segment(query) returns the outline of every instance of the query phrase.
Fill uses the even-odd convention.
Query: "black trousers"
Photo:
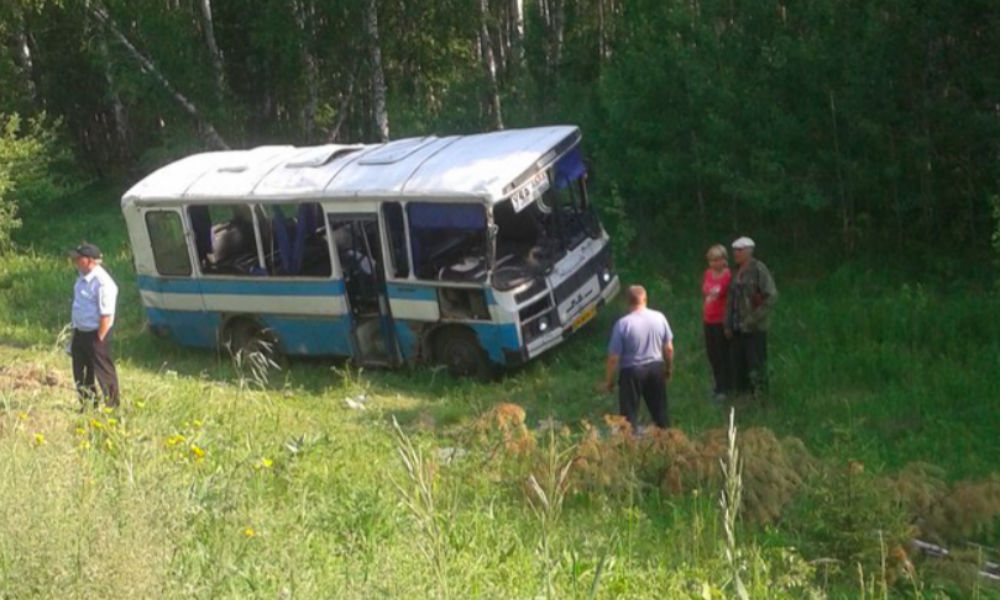
[[[659,361],[639,366],[620,369],[618,377],[620,414],[626,417],[635,431],[637,421],[640,398],[644,398],[654,424],[662,428],[669,428],[670,422],[667,405],[667,397],[665,371],[665,364]]]
[[[713,373],[715,393],[727,393],[732,389],[731,376],[730,340],[725,336],[724,326],[720,323],[714,324],[704,323],[704,337],[707,356]]]
[[[103,341],[98,340],[97,331],[88,331],[74,330],[71,346],[71,352],[74,378],[78,394],[84,404],[92,400],[96,408],[98,401],[95,379],[99,385],[107,406],[114,407],[119,406],[119,387],[116,370],[111,357],[111,347],[112,331],[108,332]]]
[[[767,391],[767,337],[766,332],[734,332],[730,344],[730,352],[733,383],[737,391],[746,393]]]

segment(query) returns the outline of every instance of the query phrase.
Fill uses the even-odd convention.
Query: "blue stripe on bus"
[[[298,281],[258,279],[251,280],[239,279],[230,280],[210,279],[190,279],[160,278],[144,275],[137,277],[139,289],[163,293],[216,294],[294,296],[329,296],[344,295],[345,285],[342,279],[334,280]]]

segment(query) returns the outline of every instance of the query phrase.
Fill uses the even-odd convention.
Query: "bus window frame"
[[[187,210],[193,206],[226,206],[245,205],[251,209],[258,264],[259,268],[266,268],[266,262],[264,258],[263,235],[260,226],[258,211],[266,215],[266,210],[272,205],[288,205],[295,206],[305,203],[318,204],[323,215],[323,226],[326,234],[327,250],[330,260],[330,274],[326,276],[258,275],[223,273],[204,273],[195,251],[193,266],[199,278],[209,280],[281,281],[285,282],[296,281],[311,281],[315,282],[334,281],[342,278],[339,261],[332,247],[331,233],[325,216],[328,210],[323,201],[317,198],[304,199],[258,200],[251,202],[244,202],[223,200],[204,202],[190,201],[178,206],[183,216],[187,237],[193,237],[194,233],[188,222]],[[189,254],[191,245],[189,241]]]
[[[166,204],[143,206],[138,210],[147,242],[147,247],[152,262],[152,266],[157,278],[188,279],[196,278],[200,273],[197,257],[192,247],[192,233],[186,212],[185,207],[179,205]],[[157,263],[147,219],[147,214],[156,212],[172,212],[180,217],[183,237],[188,256],[190,271],[187,275],[169,274],[162,274]]]

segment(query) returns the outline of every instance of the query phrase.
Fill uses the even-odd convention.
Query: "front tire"
[[[489,380],[494,374],[493,365],[480,345],[475,335],[471,330],[460,328],[448,328],[437,333],[434,338],[434,359],[436,363],[446,367],[451,375],[455,377],[470,377],[482,380]]]

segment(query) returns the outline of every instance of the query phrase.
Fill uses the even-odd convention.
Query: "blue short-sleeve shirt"
[[[629,313],[618,320],[614,326],[608,348],[608,354],[619,356],[619,368],[624,369],[663,361],[663,347],[672,340],[673,334],[667,319],[663,313],[652,309],[644,308]]]
[[[99,328],[100,318],[105,315],[114,318],[118,292],[118,288],[112,278],[102,266],[97,265],[86,275],[79,275],[74,286],[74,295],[72,307],[72,324],[75,329],[83,331],[94,331]]]

